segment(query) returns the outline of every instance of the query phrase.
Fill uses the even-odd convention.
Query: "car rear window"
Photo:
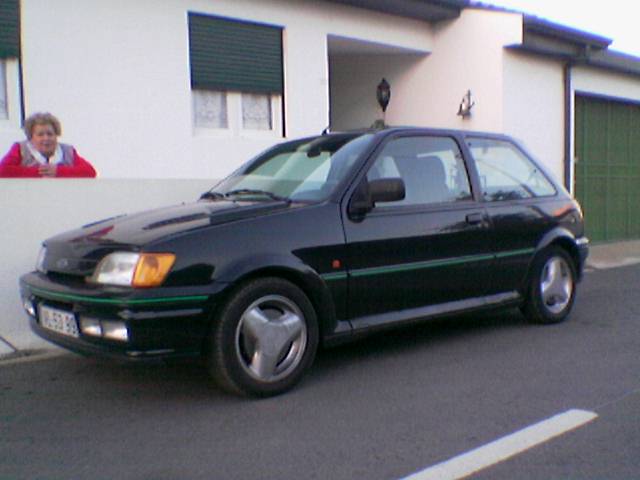
[[[552,196],[557,193],[554,186],[536,164],[529,159],[518,147],[508,141],[492,139],[468,138],[467,144],[475,161],[479,176],[484,199],[488,201],[502,201],[524,199],[537,197]]]

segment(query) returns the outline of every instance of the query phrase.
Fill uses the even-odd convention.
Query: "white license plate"
[[[41,306],[39,310],[40,316],[39,314],[40,325],[44,328],[54,331],[61,334],[73,337],[79,337],[79,333],[76,320],[74,314],[72,313],[45,306]]]

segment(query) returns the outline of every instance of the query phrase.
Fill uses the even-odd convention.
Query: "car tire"
[[[251,280],[237,288],[219,311],[213,323],[208,363],[211,374],[218,385],[228,392],[243,395],[263,397],[276,395],[285,392],[297,383],[314,360],[319,337],[316,313],[311,303],[302,290],[287,280],[272,277]]]
[[[522,310],[526,318],[532,323],[545,324],[552,324],[561,322],[567,318],[572,309],[576,292],[576,270],[574,262],[566,250],[557,246],[550,246],[542,251],[535,257],[532,265],[527,297]]]

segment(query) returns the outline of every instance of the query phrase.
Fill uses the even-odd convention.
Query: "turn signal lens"
[[[137,287],[155,287],[161,285],[169,272],[175,261],[175,255],[167,253],[141,253],[133,277],[132,286]]]

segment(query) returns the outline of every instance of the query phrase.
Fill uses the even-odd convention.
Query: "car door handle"
[[[468,214],[466,217],[466,222],[470,225],[478,225],[483,223],[484,221],[484,215],[480,213],[476,213],[472,214]]]

